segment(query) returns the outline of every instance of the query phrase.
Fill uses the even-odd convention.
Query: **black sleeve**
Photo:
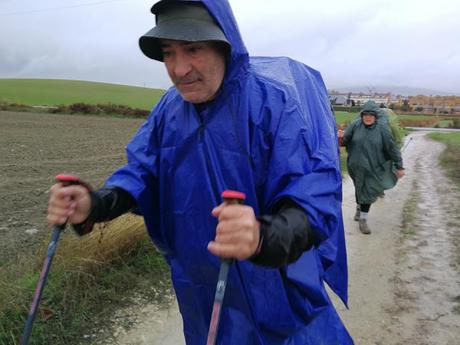
[[[296,261],[303,253],[311,248],[315,243],[313,232],[311,228],[304,210],[297,205],[296,203],[289,199],[284,199],[278,203],[275,212],[271,215],[264,215],[257,218],[260,222],[260,239],[258,251],[250,260],[254,263],[259,265],[273,267],[281,267]]]
[[[98,190],[90,192],[91,202],[91,212],[87,219],[82,223],[73,225],[74,230],[81,235],[91,232],[94,223],[106,221],[113,219],[136,208],[136,203],[134,198],[129,193],[122,189],[117,187],[109,187],[107,188],[102,188]]]
[[[136,203],[133,197],[126,191],[117,187],[110,187],[106,188],[102,188],[91,193],[91,212],[89,216],[89,219],[94,222],[99,222],[111,220],[125,213],[130,211],[136,207]]]

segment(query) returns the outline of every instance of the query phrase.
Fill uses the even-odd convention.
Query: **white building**
[[[330,100],[346,98],[347,102],[345,103],[348,105],[354,105],[358,106],[363,104],[369,101],[374,101],[378,105],[382,104],[387,107],[391,101],[391,93],[372,93],[368,94],[360,92],[361,93],[354,93],[350,92],[346,93],[333,91],[329,91],[329,96]]]

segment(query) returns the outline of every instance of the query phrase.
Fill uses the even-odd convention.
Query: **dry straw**
[[[114,220],[96,225],[94,230],[88,235],[81,237],[76,235],[70,236],[63,236],[57,252],[57,256],[56,260],[62,260],[69,264],[80,266],[85,266],[95,264],[105,264],[120,256],[122,253],[126,253],[133,249],[140,240],[148,239],[148,237],[142,217],[129,214],[120,217]]]

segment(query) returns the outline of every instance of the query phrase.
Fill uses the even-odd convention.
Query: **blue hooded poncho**
[[[227,189],[239,190],[247,194],[246,203],[254,208],[256,215],[268,214],[279,199],[289,197],[304,209],[320,245],[306,252],[294,263],[279,269],[260,267],[249,261],[239,261],[231,266],[221,317],[217,343],[228,345],[272,345],[353,344],[331,303],[324,286],[325,280],[346,304],[347,292],[347,269],[341,206],[341,183],[335,121],[331,111],[325,87],[318,72],[300,63],[287,58],[249,57],[228,2],[224,0],[204,0],[204,4],[221,27],[232,47],[223,85],[217,97],[198,112],[194,105],[183,100],[175,87],[168,90],[127,147],[128,163],[109,178],[105,185],[123,188],[135,198],[151,237],[170,265],[172,280],[183,319],[184,333],[187,345],[204,345],[206,341],[220,263],[220,259],[207,250],[208,242],[214,239],[217,220],[210,211],[221,202],[220,193]]]

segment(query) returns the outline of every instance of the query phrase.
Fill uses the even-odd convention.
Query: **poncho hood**
[[[360,113],[361,115],[366,112],[373,112],[377,114],[379,113],[379,109],[380,109],[378,105],[373,101],[366,101],[368,102],[364,103],[363,107]]]
[[[183,2],[192,2],[203,3],[208,9],[210,13],[214,18],[224,33],[231,46],[231,56],[227,68],[224,83],[224,87],[237,79],[239,75],[247,70],[249,63],[249,56],[239,31],[238,26],[229,3],[228,1],[214,0],[193,0]]]

